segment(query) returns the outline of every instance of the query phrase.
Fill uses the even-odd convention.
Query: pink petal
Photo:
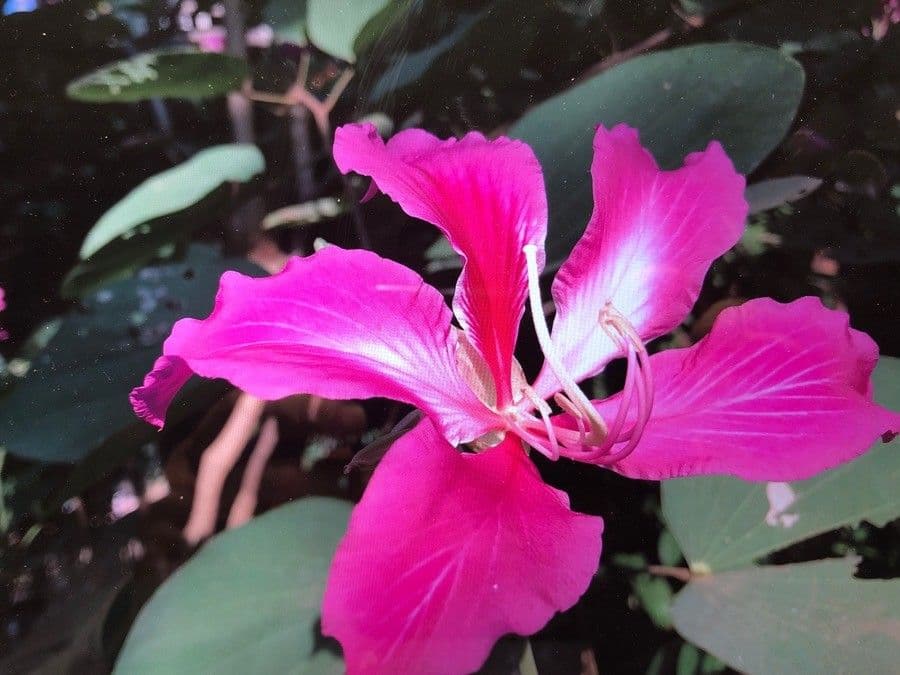
[[[183,319],[175,325],[154,368],[143,385],[132,392],[132,403],[140,417],[161,426],[167,405],[192,372],[205,377],[224,378],[252,395],[271,400],[300,392],[336,399],[388,397],[414,404],[433,416],[452,444],[470,440],[497,426],[494,415],[479,401],[457,371],[455,331],[451,327],[451,314],[439,292],[426,284],[414,271],[370,253],[330,246],[307,258],[293,258],[279,275],[255,280],[231,271],[223,275],[213,313],[205,320]]]
[[[526,267],[522,249],[528,243],[538,247],[541,268],[546,231],[547,207],[541,168],[529,146],[505,137],[489,141],[476,132],[459,139],[440,140],[422,130],[407,130],[396,135],[385,145],[371,124],[345,126],[337,129],[334,146],[334,159],[342,172],[354,171],[371,177],[376,185],[412,216],[430,222],[441,229],[465,261],[453,304],[456,316],[487,363],[497,383],[498,402],[501,407],[511,400],[511,370],[512,358],[527,291]]]
[[[483,663],[496,639],[507,633],[530,634],[540,629],[555,612],[567,609],[583,594],[598,566],[603,520],[569,511],[567,495],[544,484],[514,436],[481,454],[461,454],[445,443],[427,419],[393,446],[377,469],[351,519],[348,531],[335,556],[323,603],[322,631],[342,642],[349,675],[412,673],[430,675],[474,672]]]
[[[807,297],[785,305],[764,298],[722,311],[708,336],[691,348],[663,351],[650,358],[656,391],[652,418],[634,452],[611,468],[630,477],[654,480],[701,474],[729,474],[750,480],[785,481],[804,479],[860,456],[886,433],[900,431],[900,416],[872,402],[870,376],[878,358],[878,346],[865,334],[850,328],[846,313],[825,309],[817,298]],[[604,418],[615,411],[618,396],[596,404]]]
[[[593,177],[594,211],[585,233],[555,278],[552,289],[557,312],[551,334],[573,379],[577,381],[600,372],[607,362],[617,355],[618,350],[598,324],[598,315],[609,302],[630,321],[645,342],[673,330],[684,318],[696,301],[705,275],[713,260],[733,246],[741,236],[748,207],[743,195],[745,183],[717,142],[710,143],[705,151],[687,155],[684,167],[675,171],[660,171],[650,153],[640,145],[637,131],[621,124],[610,130],[598,126],[594,141]],[[545,398],[559,389],[555,376],[545,368],[534,387]]]

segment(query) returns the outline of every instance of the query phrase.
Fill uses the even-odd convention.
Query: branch
[[[215,530],[222,490],[228,475],[237,462],[244,448],[254,434],[263,410],[264,402],[243,392],[239,397],[227,421],[218,435],[202,454],[196,481],[190,516],[183,532],[184,539],[193,546],[212,534]]]
[[[644,52],[654,48],[664,43],[670,39],[675,31],[670,27],[661,30],[629,48],[619,51],[614,52],[586,70],[578,77],[578,81],[586,80],[628,60]]]
[[[227,529],[238,527],[250,520],[254,514],[257,506],[259,490],[265,468],[274,451],[279,439],[278,426],[275,417],[268,417],[262,425],[257,441],[246,466],[239,491],[234,500],[227,521]]]
[[[686,583],[690,581],[693,577],[693,576],[690,570],[686,568],[657,565],[650,565],[646,568],[648,572],[656,576],[662,576],[676,579]]]

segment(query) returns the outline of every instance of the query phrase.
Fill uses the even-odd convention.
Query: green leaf
[[[211,309],[221,274],[229,268],[251,273],[258,269],[240,259],[222,259],[212,247],[193,245],[184,261],[146,268],[136,278],[110,285],[86,299],[82,309],[66,314],[58,331],[43,351],[32,359],[27,372],[0,401],[0,444],[17,456],[44,462],[76,462],[115,434],[129,434],[126,429],[137,422],[129,404],[128,395],[150,369],[174,321],[184,316],[204,316]],[[146,424],[141,429],[152,431]]]
[[[593,208],[589,171],[592,154],[592,135],[598,122],[610,126],[624,121],[640,130],[642,142],[651,150],[663,168],[676,168],[688,152],[702,150],[711,139],[721,141],[740,172],[749,172],[761,162],[781,140],[791,124],[803,92],[804,75],[800,64],[776,50],[743,43],[696,45],[638,57],[582,83],[534,107],[511,128],[510,135],[528,142],[535,150],[543,166],[548,191],[551,223],[547,243],[548,261],[553,265],[561,264],[581,234]]]
[[[207,200],[203,200],[193,208],[153,221],[149,228],[141,228],[132,238],[118,239],[105,246],[87,260],[80,262],[67,273],[60,286],[60,296],[66,299],[81,299],[111,283],[130,278],[142,268],[154,262],[164,261],[173,257],[187,240],[194,229],[209,221],[208,217],[220,212],[219,207],[224,200],[210,199],[206,210]]]
[[[900,580],[865,580],[852,578],[855,561],[849,558],[781,566],[756,567],[709,576],[692,581],[677,595],[672,610],[675,627],[682,636],[718,657],[732,667],[744,673],[895,673],[900,645]]]
[[[240,88],[248,72],[247,63],[242,59],[231,55],[179,49],[142,53],[128,59],[115,62],[71,82],[65,90],[70,98],[84,102],[105,103],[137,102],[153,98],[172,98],[199,99],[215,97]]]
[[[677,565],[681,562],[682,558],[681,550],[679,549],[677,541],[669,530],[663,530],[659,538],[657,547],[658,557],[661,564],[667,566],[673,566]]]
[[[385,41],[393,39],[392,33],[397,29],[405,28],[410,19],[413,12],[420,10],[425,3],[420,0],[393,0],[393,2],[388,2],[378,11],[372,15],[358,31],[353,43],[353,52],[356,57],[361,57],[372,51],[376,46],[380,47]]]
[[[789,483],[752,483],[729,477],[700,477],[663,481],[662,500],[664,518],[694,571],[720,571],[746,567],[762,556],[821,533],[864,520],[880,526],[900,515],[900,439],[887,444],[878,442],[865,454],[858,459],[808,480]],[[900,359],[881,357],[873,375],[876,401],[887,407],[900,408]],[[771,513],[767,491],[774,489],[793,495],[793,502],[779,514]]]
[[[349,503],[329,498],[309,497],[271,511],[240,528],[215,536],[158,590],[136,619],[115,666],[115,674],[216,673],[220,675],[266,673],[340,674],[343,670],[342,660],[323,649],[316,650],[316,628],[328,567],[337,544],[344,531],[351,507]]]
[[[307,9],[307,0],[267,0],[262,12],[263,21],[271,27],[281,42],[287,42],[305,46],[307,42],[305,33]]]
[[[668,581],[664,578],[646,573],[640,573],[633,578],[631,582],[636,597],[654,624],[661,629],[669,629],[671,625],[670,609],[672,600],[672,591]]]
[[[750,208],[751,214],[775,208],[789,202],[797,201],[807,196],[817,189],[822,183],[822,179],[799,175],[766,180],[747,186],[745,196]]]
[[[369,21],[388,6],[390,0],[308,0],[307,27],[310,41],[325,52],[350,63],[356,62],[354,46],[357,36]]]
[[[103,215],[87,234],[79,253],[81,259],[85,261],[116,239],[129,238],[146,230],[145,234],[153,230],[153,221],[184,210],[200,201],[226,182],[245,182],[265,170],[265,159],[257,147],[251,144],[225,144],[204,149],[185,162],[145,180]]]
[[[679,651],[676,663],[676,675],[693,675],[698,670],[700,663],[700,653],[698,649],[690,644],[683,644]]]
[[[488,14],[487,9],[477,13],[461,13],[456,18],[452,31],[419,50],[402,52],[395,56],[390,66],[380,75],[368,94],[369,101],[380,101],[389,95],[417,82],[424,76],[440,57],[459,45],[479,19]]]

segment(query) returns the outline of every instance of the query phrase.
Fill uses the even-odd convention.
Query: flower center
[[[549,368],[560,382],[562,391],[553,398],[559,406],[574,419],[577,429],[562,428],[552,423],[550,407],[529,387],[524,387],[522,393],[539,412],[540,419],[526,413],[510,414],[508,421],[529,445],[554,460],[561,456],[604,464],[612,464],[623,459],[633,452],[651,414],[653,402],[653,385],[648,356],[642,340],[628,320],[609,302],[599,314],[598,323],[625,356],[628,362],[625,386],[621,394],[617,414],[611,425],[607,424],[564,366],[562,357],[552,341],[543,311],[540,293],[536,246],[527,244],[523,249],[527,265],[530,307],[537,338]],[[624,447],[615,449],[622,442]]]

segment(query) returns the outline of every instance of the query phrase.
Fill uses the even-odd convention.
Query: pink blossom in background
[[[0,286],[0,312],[4,311],[6,308],[5,293],[4,289]],[[9,337],[9,333],[0,325],[0,341],[6,341]]]
[[[191,374],[224,378],[251,394],[269,400],[301,392],[329,398],[389,397],[420,407],[426,418],[394,444],[376,470],[336,553],[323,603],[323,631],[342,642],[349,673],[463,673],[478,669],[501,634],[531,634],[579,599],[598,569],[603,521],[571,510],[566,495],[542,482],[527,451],[601,465],[627,476],[656,479],[715,473],[771,482],[801,479],[859,456],[879,437],[900,430],[900,416],[873,403],[870,378],[878,350],[869,337],[849,327],[846,314],[828,310],[814,297],[783,305],[763,298],[723,311],[708,336],[690,348],[649,355],[644,344],[680,325],[696,300],[709,265],[739,240],[747,213],[743,181],[718,142],[688,156],[682,169],[661,172],[633,128],[596,129],[592,170],[595,209],[585,232],[550,288],[557,312],[551,331],[545,323],[538,279],[544,263],[547,207],[541,168],[529,146],[506,138],[490,141],[474,132],[459,140],[440,140],[421,130],[405,130],[384,144],[372,125],[348,125],[337,130],[333,155],[341,171],[362,173],[410,215],[435,224],[465,260],[451,309],[416,272],[369,252],[328,247],[307,258],[294,258],[279,275],[259,280],[227,272],[209,318],[179,320],[146,382],[131,394],[138,415],[161,427],[169,403]],[[527,299],[546,365],[529,386],[513,354]],[[629,364],[623,391],[603,401],[589,401],[577,384],[620,356]]]
[[[225,53],[227,42],[227,32],[223,26],[213,26],[206,29],[201,29],[195,30],[189,33],[189,37],[190,41],[197,45],[201,51],[212,53]]]

